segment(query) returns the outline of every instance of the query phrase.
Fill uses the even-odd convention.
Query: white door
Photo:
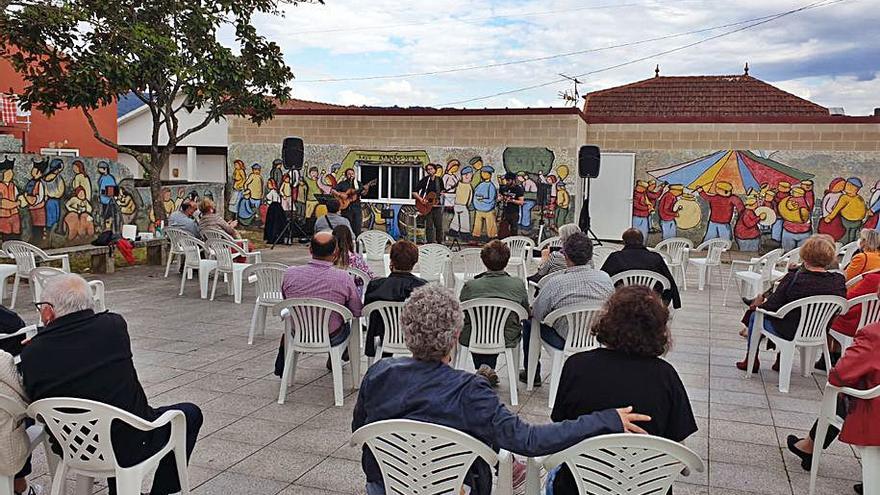
[[[600,240],[620,240],[622,232],[632,225],[632,208],[634,181],[635,153],[609,153],[601,152],[600,172],[598,178],[590,180],[590,206],[592,231]],[[584,189],[585,195],[587,190],[587,179],[584,179]]]

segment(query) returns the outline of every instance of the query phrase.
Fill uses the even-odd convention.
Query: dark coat
[[[426,284],[426,281],[409,273],[395,272],[387,277],[375,279],[369,282],[364,297],[364,306],[376,301],[402,302],[406,300],[413,290]],[[375,336],[384,337],[384,326],[381,317],[378,313],[373,313],[370,317],[365,344],[365,354],[369,356],[375,356]]]
[[[654,272],[667,278],[671,285],[670,289],[662,292],[662,296],[665,302],[671,301],[675,309],[681,308],[681,301],[679,291],[675,280],[662,256],[658,253],[649,250],[643,245],[627,245],[621,250],[610,254],[600,269],[612,276],[630,270],[645,270]]]
[[[880,385],[880,324],[876,323],[862,328],[857,332],[853,343],[829,374],[829,381],[832,385],[866,390]],[[850,407],[844,423],[840,438],[845,443],[862,446],[880,446],[880,423],[877,419],[880,414],[880,399],[862,400],[854,399],[849,401]]]

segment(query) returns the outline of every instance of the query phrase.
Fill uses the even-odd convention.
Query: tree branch
[[[133,149],[123,145],[120,145],[102,135],[98,129],[95,121],[89,110],[83,108],[82,111],[87,120],[95,138],[100,142],[118,151],[119,152],[127,154],[135,158],[143,166],[141,161],[143,154]]]
[[[187,137],[196,132],[200,131],[206,127],[214,120],[213,115],[208,114],[202,122],[195,126],[189,129],[179,136],[178,143],[182,141]]]

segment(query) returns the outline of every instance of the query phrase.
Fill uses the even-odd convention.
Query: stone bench
[[[169,243],[166,238],[158,238],[160,239],[140,240],[132,242],[134,248],[146,248],[146,264],[151,265],[163,265],[167,255]]]
[[[95,246],[90,244],[82,245],[59,248],[46,250],[46,254],[53,255],[65,254],[70,255],[90,255],[91,259],[90,268],[92,273],[115,273],[115,260],[109,246]]]

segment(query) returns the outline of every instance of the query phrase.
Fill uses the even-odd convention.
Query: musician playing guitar
[[[498,203],[502,205],[501,219],[499,226],[499,238],[518,235],[518,229],[521,206],[524,204],[524,188],[517,183],[516,174],[512,172],[506,172],[503,178],[503,184],[499,187]]]
[[[375,181],[372,181],[365,185],[360,183],[356,178],[356,173],[353,167],[345,171],[344,175],[345,179],[337,184],[332,192],[342,203],[348,202],[348,205],[340,211],[343,216],[348,219],[353,231],[355,238],[360,235],[363,221],[362,217],[361,198],[361,194],[366,194]]]
[[[429,162],[424,168],[425,174],[419,182],[411,195],[416,201],[418,206],[426,207],[431,204],[431,208],[424,216],[426,224],[425,230],[427,243],[443,243],[443,231],[442,208],[439,200],[441,195],[444,191],[441,178],[436,175],[439,166]]]

